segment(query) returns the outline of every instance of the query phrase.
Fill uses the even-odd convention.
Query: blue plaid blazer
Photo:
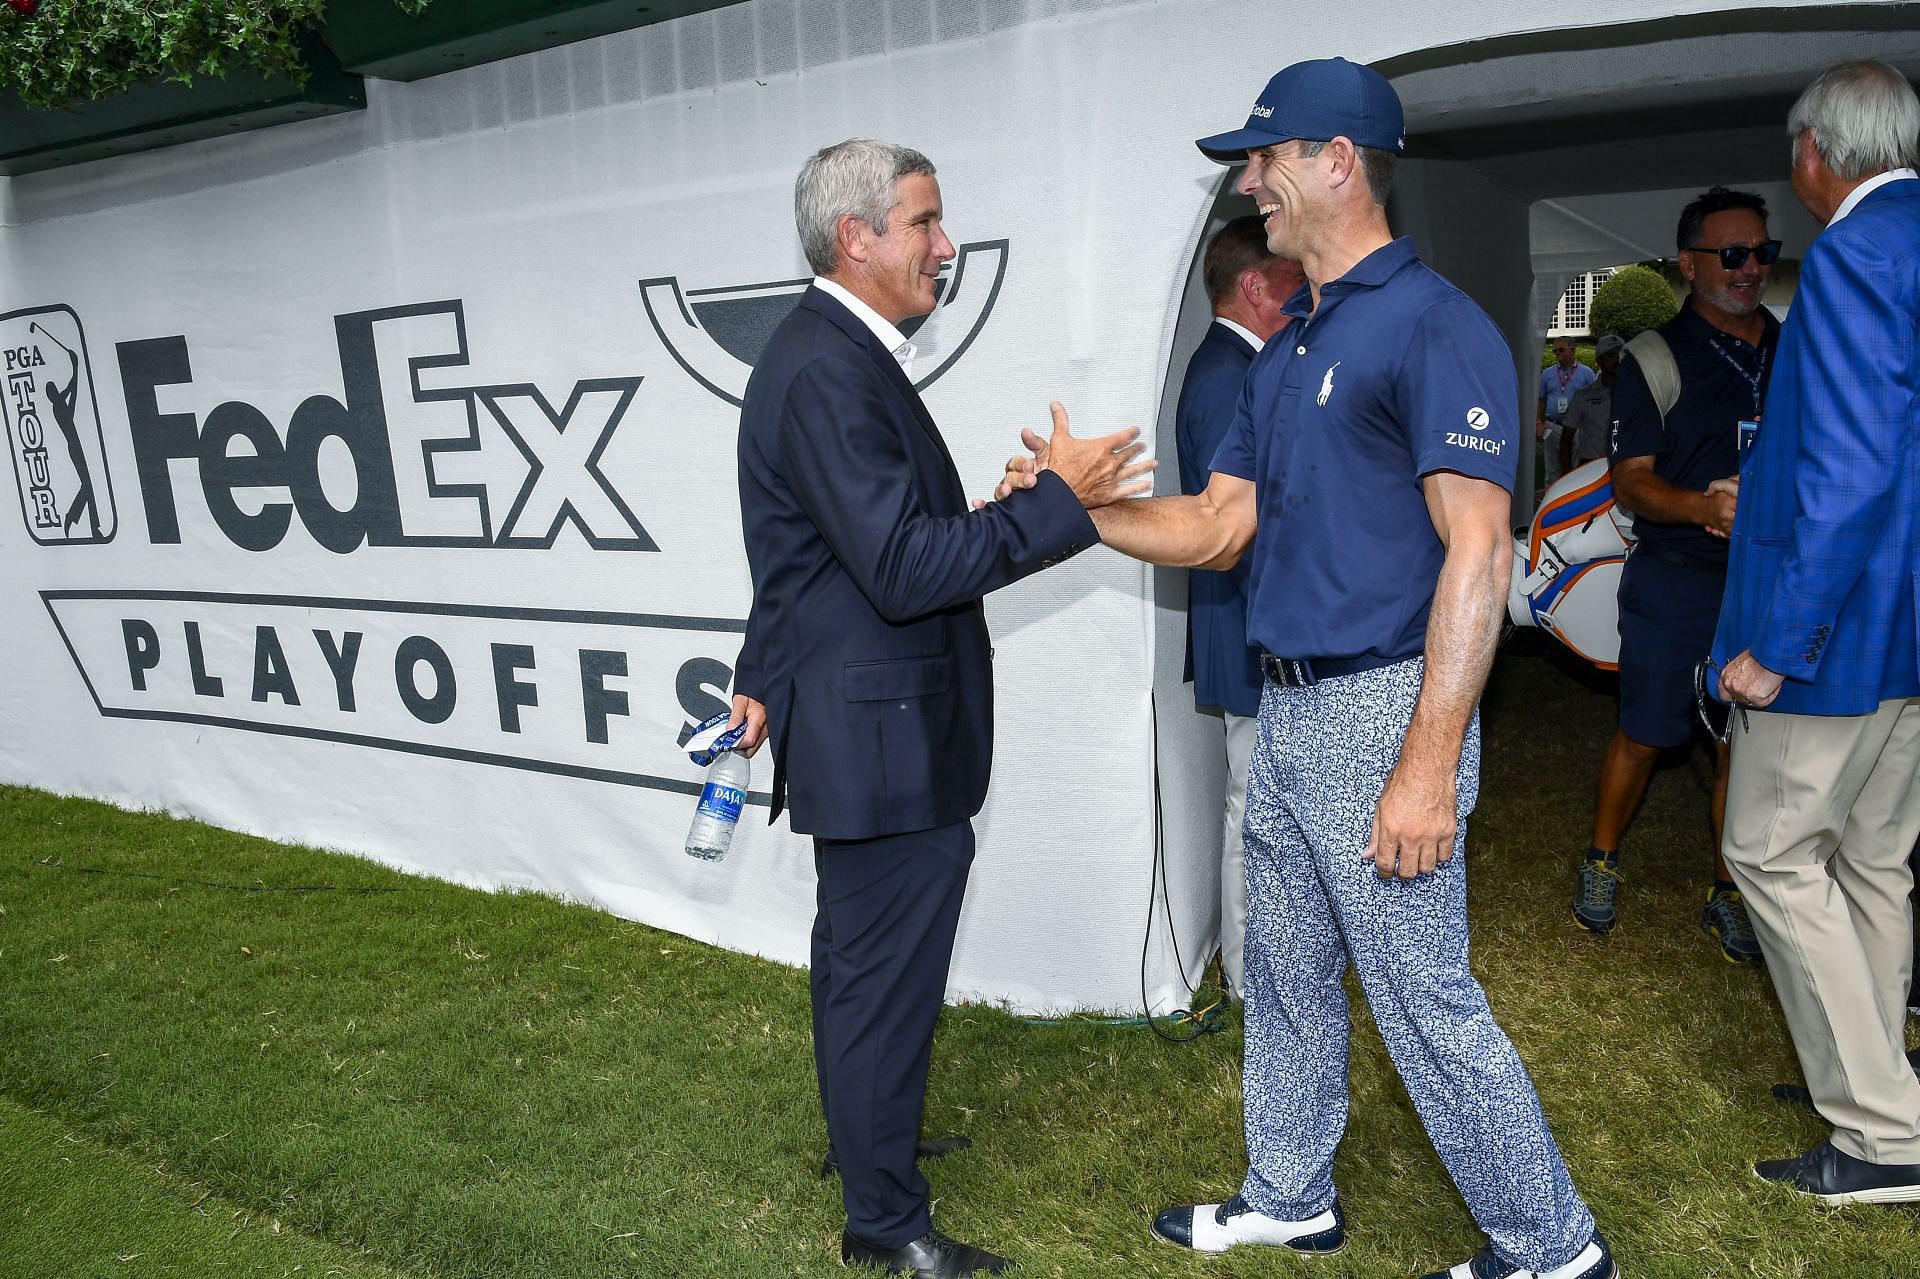
[[[1758,436],[1743,462],[1726,589],[1713,654],[1722,664],[1744,650],[1786,679],[1772,710],[1813,715],[1864,715],[1886,699],[1920,694],[1920,610],[1917,606],[1916,534],[1920,532],[1920,181],[1904,180],[1883,185],[1818,237],[1803,262],[1796,296],[1782,332]]]

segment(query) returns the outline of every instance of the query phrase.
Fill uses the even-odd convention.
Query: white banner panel
[[[358,853],[470,884],[543,888],[727,946],[803,963],[814,894],[809,844],[751,807],[726,862],[698,863],[680,852],[701,773],[676,748],[689,726],[725,704],[749,598],[734,479],[737,402],[760,344],[807,278],[789,213],[795,170],[815,148],[858,133],[906,142],[934,158],[959,256],[944,281],[941,308],[916,331],[918,380],[971,491],[986,496],[1019,435],[1062,398],[1082,433],[1154,421],[1194,241],[1224,173],[1192,149],[1193,136],[1233,125],[1280,61],[1336,53],[1362,60],[1509,30],[1508,5],[1052,4],[757,2],[408,85],[370,82],[368,111],[6,181],[0,248],[0,368],[13,499],[0,504],[0,777]],[[1035,1010],[1164,1008],[1185,999],[1166,924],[1196,974],[1211,912],[1188,872],[1217,849],[1218,809],[1176,752],[1160,761],[1171,906],[1141,961],[1160,833],[1153,720],[1192,715],[1177,658],[1157,653],[1153,573],[1101,549],[992,596],[1000,741],[950,992]]]

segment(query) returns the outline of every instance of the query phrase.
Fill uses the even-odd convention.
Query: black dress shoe
[[[1809,1089],[1802,1085],[1782,1082],[1771,1085],[1770,1091],[1774,1101],[1785,1104],[1802,1106],[1811,1111],[1817,1112]]]
[[[1754,1172],[1763,1179],[1779,1183],[1830,1203],[1895,1203],[1920,1202],[1920,1164],[1877,1164],[1858,1159],[1836,1149],[1829,1140],[1796,1157],[1755,1163]]]
[[[942,1158],[949,1154],[969,1148],[972,1144],[970,1138],[962,1136],[919,1141],[916,1146],[915,1161]],[[838,1174],[839,1166],[836,1153],[830,1145],[817,1173],[820,1179],[825,1180]]]
[[[1803,1085],[1787,1083],[1774,1083],[1770,1089],[1772,1097],[1779,1103],[1800,1105],[1818,1113],[1809,1090]],[[1915,1072],[1920,1077],[1920,1046],[1906,1052],[1906,1059]]]
[[[869,1244],[850,1232],[843,1232],[842,1264],[882,1267],[888,1274],[917,1276],[921,1279],[961,1279],[979,1272],[994,1274],[1018,1268],[1017,1263],[978,1247],[955,1240],[936,1229],[897,1248],[885,1249]]]

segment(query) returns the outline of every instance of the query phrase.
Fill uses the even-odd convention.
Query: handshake
[[[1065,407],[1056,401],[1050,405],[1053,427],[1051,437],[1044,440],[1029,428],[1022,428],[1022,442],[1029,452],[1012,455],[992,499],[1002,501],[1016,490],[1034,487],[1042,471],[1052,471],[1065,481],[1088,511],[1151,491],[1150,473],[1157,467],[1157,460],[1141,457],[1147,446],[1137,441],[1141,430],[1131,427],[1105,436],[1082,439],[1070,435]],[[977,510],[987,505],[985,499],[976,499],[972,506]]]

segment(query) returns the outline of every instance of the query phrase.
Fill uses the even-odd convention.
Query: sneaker
[[[1226,1203],[1170,1207],[1156,1216],[1152,1229],[1157,1238],[1203,1253],[1220,1253],[1240,1243],[1284,1247],[1301,1254],[1328,1255],[1344,1248],[1344,1215],[1337,1199],[1330,1209],[1302,1221],[1284,1221],[1254,1211],[1237,1192]]]
[[[1755,1163],[1754,1174],[1765,1180],[1778,1183],[1831,1204],[1862,1202],[1883,1204],[1920,1202],[1920,1164],[1873,1164],[1850,1156],[1824,1141],[1800,1156]]]
[[[1534,1271],[1515,1266],[1499,1259],[1490,1241],[1469,1259],[1445,1271],[1431,1273],[1422,1279],[1617,1279],[1619,1272],[1604,1238],[1597,1229],[1588,1244],[1569,1262],[1550,1270]]]
[[[1747,909],[1738,890],[1715,886],[1710,892],[1700,919],[1700,927],[1715,938],[1726,961],[1733,964],[1764,965],[1765,960],[1752,927]]]
[[[1576,923],[1589,931],[1604,934],[1610,931],[1616,923],[1615,895],[1621,878],[1617,868],[1618,853],[1598,854],[1590,849],[1580,868],[1572,909]]]

